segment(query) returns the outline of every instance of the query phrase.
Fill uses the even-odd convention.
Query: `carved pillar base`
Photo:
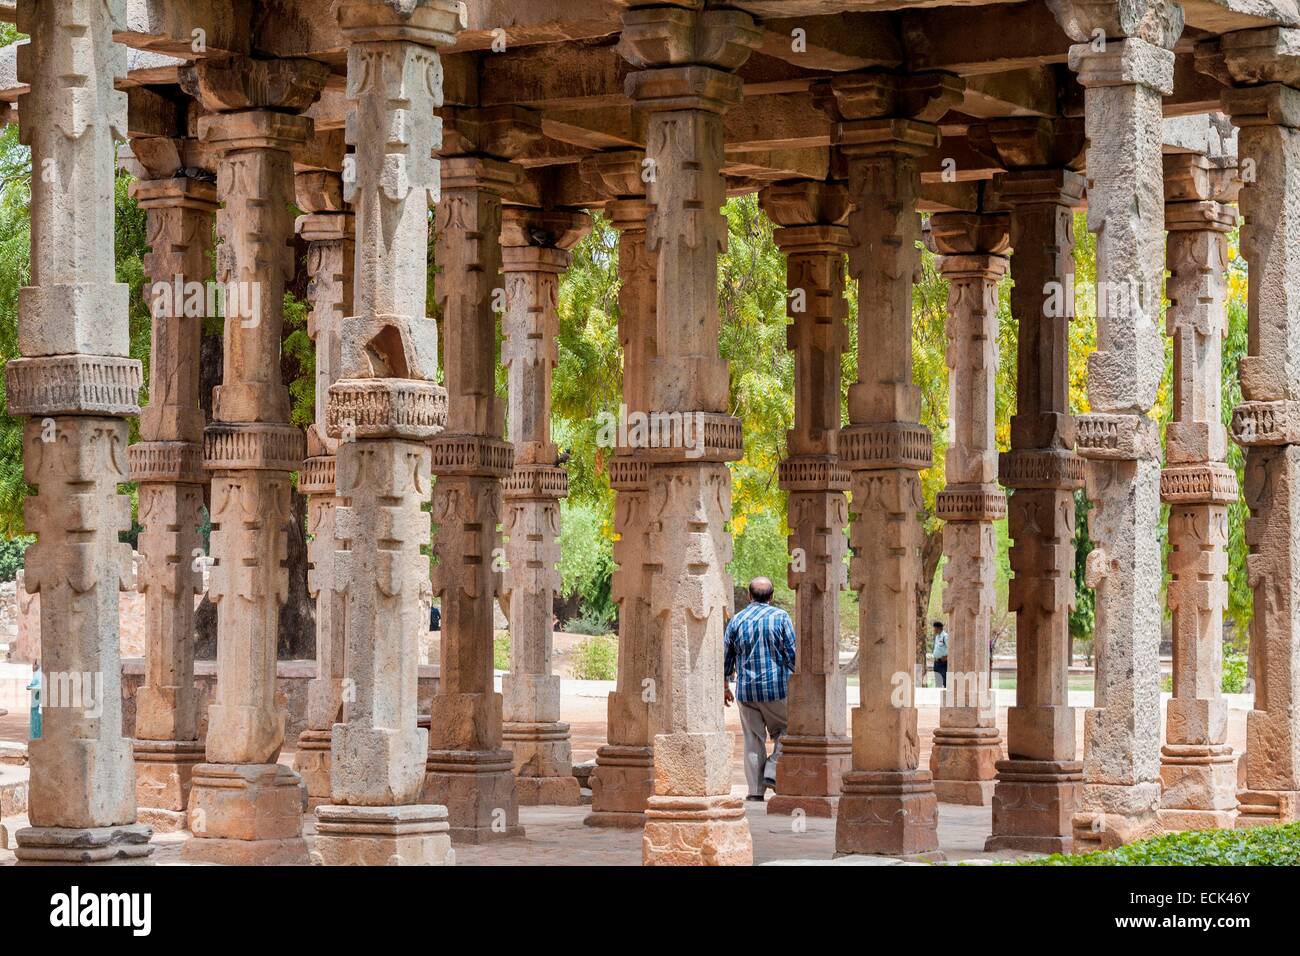
[[[28,827],[17,831],[15,855],[18,865],[75,865],[125,863],[151,855],[153,848],[149,841],[152,834],[151,828],[143,823],[119,826],[94,828]]]
[[[503,742],[513,755],[513,765],[517,780],[517,801],[519,805],[549,805],[576,806],[581,804],[581,787],[572,773],[572,759],[568,724],[556,720],[533,723],[509,722],[503,723]]]
[[[1243,790],[1238,793],[1239,806],[1236,821],[1236,828],[1242,829],[1253,826],[1266,826],[1290,823],[1300,821],[1300,791]]]
[[[136,740],[134,744],[136,783],[137,816],[140,821],[151,825],[158,832],[175,832],[186,828],[188,803],[194,767],[205,760],[204,745],[198,741],[170,741]]]
[[[997,728],[980,727],[966,728],[947,727],[936,729],[930,759],[930,768],[937,797],[940,802],[970,805],[989,805],[992,800],[996,775],[996,766],[1002,755],[1001,738]]]
[[[767,813],[788,815],[798,810],[809,816],[830,818],[835,816],[841,793],[841,779],[852,767],[852,740],[846,736],[798,736],[787,734],[781,737],[782,753],[777,765],[777,789],[766,805]]]
[[[189,804],[189,827],[194,837],[182,847],[181,858],[186,861],[234,865],[304,865],[309,862],[307,846],[302,836],[301,817],[305,809],[305,793],[298,775],[281,764],[206,764],[195,765]]]
[[[308,808],[312,809],[331,800],[331,785],[330,780],[332,731],[307,729],[300,734],[294,762],[294,770],[302,780],[308,796]]]
[[[645,823],[645,811],[649,798],[654,794],[654,752],[652,746],[621,746],[610,744],[597,749],[596,768],[589,779],[592,792],[592,810],[583,821],[588,826],[640,829]]]
[[[1161,804],[1158,814],[1162,827],[1167,831],[1201,829],[1234,828],[1237,814],[1237,761],[1231,747],[1225,744],[1181,744],[1169,743],[1162,748],[1160,775],[1162,786]]]
[[[1072,821],[1075,811],[1078,788],[1082,779],[1082,761],[1009,759],[996,763],[997,776],[992,801],[992,833],[985,843],[985,851],[1012,850],[1049,853],[1069,853],[1073,850]]]
[[[510,750],[501,749],[492,751],[430,750],[426,764],[427,774],[421,794],[421,803],[445,806],[448,810],[449,833],[453,843],[476,845],[500,839],[524,837],[524,828],[518,824],[517,791]],[[435,700],[434,723],[438,721]]]
[[[448,828],[446,808],[441,806],[345,806],[324,804],[316,808],[317,832],[312,859],[313,863],[329,866],[441,866],[455,864]]]
[[[1156,808],[1160,801],[1160,783],[1147,782],[1135,784],[1106,784],[1084,783],[1079,790],[1079,807],[1073,819],[1074,852],[1080,853],[1117,848],[1122,845],[1156,836],[1162,831]]]
[[[654,796],[648,797],[643,835],[643,866],[708,866],[719,865],[748,866],[753,864],[752,844],[742,800],[729,796]]]
[[[852,771],[844,775],[836,826],[836,856],[866,854],[915,859],[942,860],[937,833],[937,801],[930,772],[917,769],[893,771]]]

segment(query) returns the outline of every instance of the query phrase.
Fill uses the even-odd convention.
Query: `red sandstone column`
[[[838,807],[842,776],[851,764],[851,741],[847,734],[846,676],[839,666],[839,595],[846,583],[848,473],[839,461],[841,355],[848,345],[847,303],[844,297],[844,254],[851,244],[849,231],[843,224],[850,212],[847,192],[842,184],[805,182],[769,187],[759,195],[763,208],[778,226],[773,237],[787,258],[787,301],[792,324],[787,330],[787,346],[795,352],[795,427],[787,433],[788,454],[779,467],[780,486],[789,492],[790,549],[789,585],[796,591],[796,667],[789,686],[787,731],[782,737],[782,756],[778,762],[775,793],[767,803],[767,813],[801,812],[830,818]]]
[[[652,580],[648,592],[650,613],[662,658],[662,719],[654,743],[655,791],[647,804],[642,861],[648,865],[750,864],[753,850],[741,800],[731,797],[732,736],[724,729],[722,621],[731,600],[730,557],[730,475],[725,462],[741,457],[740,422],[727,414],[729,379],[726,362],[718,357],[717,254],[725,245],[722,113],[741,98],[741,82],[733,71],[758,43],[759,33],[748,15],[734,10],[665,8],[637,2],[623,14],[622,54],[640,70],[627,77],[627,93],[648,116],[649,201],[653,209],[646,233],[650,250],[658,255],[656,356],[650,361],[647,396],[651,413],[669,414],[667,434],[661,428],[646,450],[654,460],[648,475],[649,522],[644,551]]]
[[[932,216],[931,233],[941,254],[940,270],[949,283],[948,322],[949,413],[953,437],[946,456],[946,489],[938,495],[936,514],[945,521],[943,536],[946,557],[944,603],[950,635],[950,665],[930,760],[937,798],[944,802],[978,805],[990,804],[994,788],[995,764],[1001,757],[1001,737],[996,725],[996,702],[989,680],[997,543],[994,522],[1006,515],[1006,497],[997,484],[997,451],[995,441],[995,381],[998,363],[998,283],[1007,272],[1008,223],[1006,215],[953,213]]]
[[[137,800],[142,818],[161,831],[183,830],[194,765],[203,760],[204,746],[198,741],[198,716],[193,664],[195,598],[202,593],[202,574],[195,560],[204,553],[199,529],[206,477],[202,468],[203,417],[199,404],[199,355],[203,310],[187,309],[187,284],[200,284],[205,291],[209,276],[213,217],[218,207],[215,183],[201,179],[179,178],[142,180],[133,185],[132,194],[146,211],[150,250],[143,263],[148,274],[152,322],[149,405],[141,412],[141,441],[130,448],[131,478],[139,483],[140,555],[138,589],[145,595],[146,663],[145,679],[136,696],[135,760],[137,767]],[[147,164],[150,148],[138,143],[137,159]]]
[[[313,60],[234,60],[204,60],[182,69],[181,85],[215,114],[202,117],[198,132],[218,156],[219,235],[218,278],[226,287],[224,377],[214,392],[214,420],[204,434],[204,465],[212,474],[211,596],[218,613],[217,688],[210,710],[205,763],[195,767],[189,809],[192,838],[182,850],[185,859],[234,864],[306,863],[308,853],[300,831],[304,794],[299,776],[277,761],[284,738],[285,712],[276,702],[276,655],[279,609],[287,595],[286,526],[290,518],[290,473],[301,469],[304,453],[302,432],[288,423],[289,401],[279,370],[284,286],[293,274],[291,203],[294,197],[292,149],[311,135],[312,120],[297,114],[313,103],[328,76],[327,68]]]
[[[860,598],[860,706],[852,710],[853,769],[844,776],[836,827],[836,852],[910,857],[938,855],[937,803],[930,772],[919,768],[917,713],[912,696],[918,586],[921,570],[921,493],[919,472],[931,464],[930,432],[919,424],[920,394],[912,379],[912,284],[919,267],[920,220],[915,207],[920,184],[918,159],[939,144],[938,121],[961,96],[962,81],[942,73],[907,76],[866,74],[837,76],[830,84],[839,117],[838,146],[847,160],[851,203],[849,269],[859,289],[858,381],[849,388],[849,424],[839,435],[840,458],[852,474],[850,583]]]

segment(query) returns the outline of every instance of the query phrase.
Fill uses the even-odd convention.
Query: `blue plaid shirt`
[[[791,618],[785,611],[771,605],[752,601],[728,622],[724,637],[726,679],[730,681],[738,669],[736,699],[745,702],[764,702],[784,699],[787,695],[787,679],[795,664],[795,634]]]

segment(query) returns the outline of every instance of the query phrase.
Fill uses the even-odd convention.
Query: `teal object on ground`
[[[34,740],[41,738],[42,730],[42,725],[40,703],[42,676],[41,671],[36,670],[26,688],[32,694],[29,721],[29,738]]]

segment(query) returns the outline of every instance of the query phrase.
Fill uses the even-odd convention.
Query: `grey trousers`
[[[749,796],[763,796],[765,792],[764,780],[775,781],[776,764],[781,752],[781,737],[787,729],[787,701],[783,699],[777,701],[757,702],[738,701],[740,717],[744,736],[745,770]],[[767,753],[766,744],[769,734],[775,742],[771,756]]]

